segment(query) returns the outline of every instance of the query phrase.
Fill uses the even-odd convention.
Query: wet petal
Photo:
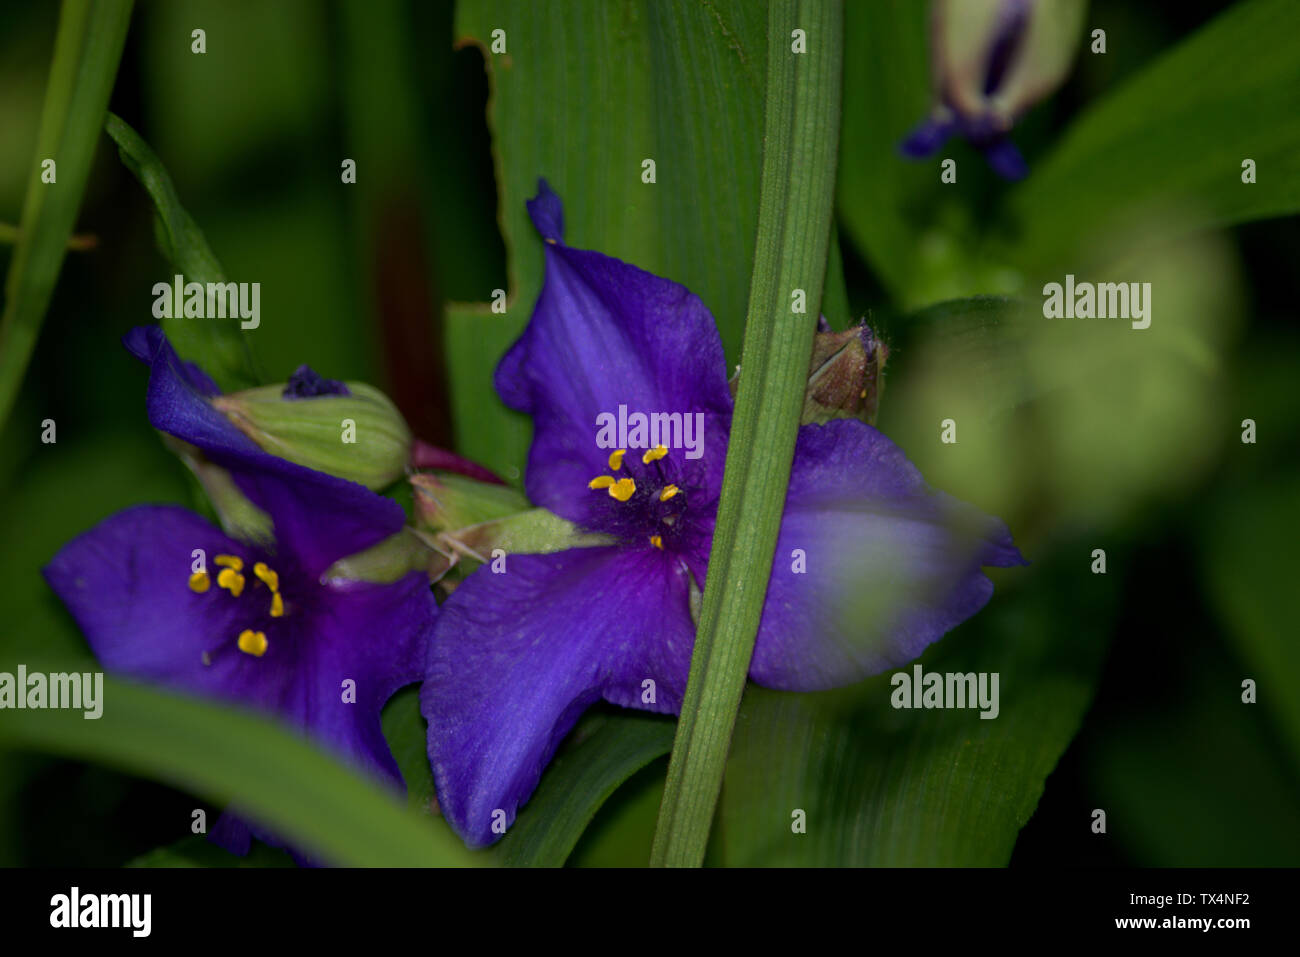
[[[979,610],[990,598],[994,587],[980,568],[1024,563],[1003,523],[930,488],[900,450],[876,430],[856,420],[841,420],[803,427],[800,431],[785,512],[750,675],[759,685],[786,690],[817,690],[844,685],[914,659],[931,643]]]

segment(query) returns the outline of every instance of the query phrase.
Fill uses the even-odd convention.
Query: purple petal
[[[418,572],[390,585],[325,586],[282,569],[281,584],[289,611],[282,619],[268,619],[266,595],[247,592],[237,599],[213,584],[202,595],[188,586],[193,549],[203,549],[210,575],[217,555],[225,552],[252,560],[247,546],[233,540],[194,514],[173,506],[142,506],[114,515],[66,545],[45,569],[45,576],[83,630],[94,653],[108,670],[187,692],[243,704],[276,715],[357,766],[399,783],[400,776],[379,729],[380,708],[396,689],[419,679],[436,609],[426,578]],[[235,641],[245,628],[266,631],[270,647],[260,659],[240,652]],[[343,702],[343,680],[355,680],[356,703]]]
[[[421,696],[422,710],[429,723],[429,751],[443,814],[471,847],[490,843],[501,836],[493,831],[494,816],[508,825],[536,786],[543,768],[582,712],[601,697],[618,705],[662,712],[679,711],[695,632],[689,611],[687,572],[676,558],[652,549],[637,551],[601,547],[541,555],[510,555],[505,573],[495,574],[486,566],[473,573],[443,605],[430,648],[429,664]],[[654,704],[645,701],[647,679],[654,681]]]
[[[264,452],[208,402],[218,390],[196,365],[181,361],[158,327],[136,328],[123,339],[129,351],[151,364],[147,403],[151,425],[197,447],[209,459],[231,470],[242,491],[257,505],[272,516],[279,553],[292,555],[315,577],[337,559],[362,550],[398,531],[406,520],[402,506],[358,484],[319,472]]]
[[[992,595],[993,585],[979,569],[984,565],[1002,566],[1025,563],[1003,523],[949,497],[932,492],[903,453],[879,432],[855,419],[801,427],[774,565],[749,675],[760,685],[785,690],[818,690],[844,685],[914,659],[930,644],[980,609]]]
[[[983,147],[984,156],[992,169],[1005,180],[1015,181],[1025,178],[1029,171],[1023,156],[1015,145],[1009,138],[1001,137]]]
[[[539,233],[544,240],[555,240],[562,243],[564,236],[564,218],[562,201],[551,189],[544,178],[538,180],[538,194],[533,199],[526,201],[526,207]]]
[[[900,152],[905,156],[915,159],[929,158],[941,148],[953,131],[955,125],[951,122],[943,122],[932,119],[927,119],[909,133],[899,146]]]
[[[317,740],[325,742],[349,763],[400,785],[403,780],[383,735],[380,720],[382,707],[399,688],[421,680],[438,610],[425,573],[416,571],[391,584],[348,583],[321,587],[325,594],[310,621],[309,645],[285,714]],[[355,702],[344,701],[344,681],[354,681]]]
[[[47,580],[81,628],[96,656],[109,670],[174,688],[225,698],[276,701],[288,676],[274,656],[259,661],[241,653],[211,654],[223,643],[232,644],[249,619],[249,606],[212,585],[207,593],[197,594],[188,588],[193,549],[203,549],[210,573],[217,553],[246,554],[246,548],[194,514],[175,506],[139,506],[114,515],[65,545],[43,571]],[[204,666],[203,654],[208,653],[212,663]]]
[[[401,505],[358,484],[276,459],[277,464],[266,470],[232,470],[232,477],[246,496],[272,517],[277,554],[291,556],[309,578],[316,579],[337,560],[364,550],[399,531],[405,523],[405,513]]]
[[[710,483],[719,480],[732,406],[721,342],[713,318],[701,300],[684,287],[599,253],[572,249],[558,240],[563,217],[558,199],[546,189],[530,205],[538,229],[546,239],[546,278],[526,332],[501,361],[494,380],[505,403],[532,416],[535,429],[526,478],[528,496],[536,503],[578,523],[589,519],[588,480],[606,471],[609,450],[596,446],[597,416],[626,407],[626,413],[705,413],[707,425],[703,451]]]

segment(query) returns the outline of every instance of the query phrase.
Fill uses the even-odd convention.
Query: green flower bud
[[[466,575],[481,564],[502,559],[510,554],[543,553],[610,543],[606,536],[582,534],[572,523],[544,509],[533,507],[522,493],[507,486],[479,481],[459,474],[420,472],[410,478],[415,494],[416,531],[436,554],[428,566],[430,577],[447,593]]]
[[[303,369],[286,385],[260,387],[213,398],[213,404],[265,451],[310,468],[363,484],[372,489],[383,489],[404,475],[412,446],[412,433],[393,403],[381,391],[363,383],[325,383],[325,391],[303,391]]]

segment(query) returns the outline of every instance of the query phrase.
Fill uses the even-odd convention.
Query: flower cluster
[[[693,603],[705,586],[733,408],[720,337],[705,304],[684,287],[607,256],[565,244],[561,200],[543,183],[528,207],[546,249],[546,280],[529,326],[498,367],[495,383],[505,404],[531,415],[535,428],[522,497],[480,468],[413,440],[384,396],[360,384],[331,382],[302,367],[288,384],[225,397],[198,367],[179,358],[159,329],[135,329],[126,347],[149,365],[149,420],[203,477],[227,530],[176,506],[144,506],[113,516],[65,546],[45,572],[107,668],[193,693],[241,702],[276,715],[365,771],[401,783],[380,728],[380,709],[398,687],[419,681],[440,808],[469,845],[489,844],[528,798],[559,743],[594,701],[675,714],[682,704],[694,639]],[[989,601],[993,586],[981,568],[1023,562],[1003,524],[930,489],[901,451],[872,426],[886,349],[865,326],[819,340],[810,387],[811,416],[799,433],[773,568],[749,675],[759,685],[798,692],[839,686],[906,662]],[[376,490],[424,462],[462,473],[451,479],[412,475],[428,540],[460,549],[368,581],[359,559],[403,535],[405,511]],[[439,608],[429,584],[465,555],[477,555],[497,524],[526,513],[534,545],[469,571]],[[688,455],[667,427],[656,442],[611,449],[597,439],[596,425],[625,408],[651,422],[679,416],[702,424]],[[364,453],[325,446],[321,428],[346,407],[381,441]],[[229,812],[216,830],[224,846],[246,851],[251,827]],[[453,527],[473,523],[472,534],[452,535]]]

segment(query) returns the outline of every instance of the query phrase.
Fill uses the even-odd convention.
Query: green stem
[[[653,866],[697,866],[702,863],[736,717],[759,624],[783,510],[828,253],[838,141],[842,59],[842,8],[840,0],[769,0],[765,133],[756,252],[742,354],[742,374],[732,426],[720,503],[689,679],[673,749],[651,857]],[[792,30],[804,31],[807,52],[792,52]],[[795,289],[804,290],[806,314],[792,314]]]
[[[132,5],[131,0],[66,0],[62,8],[38,140],[15,249],[5,288],[5,308],[0,323],[0,426],[7,420],[20,386],[50,300],[80,205],[126,36]],[[42,181],[42,163],[54,159],[54,183]]]

